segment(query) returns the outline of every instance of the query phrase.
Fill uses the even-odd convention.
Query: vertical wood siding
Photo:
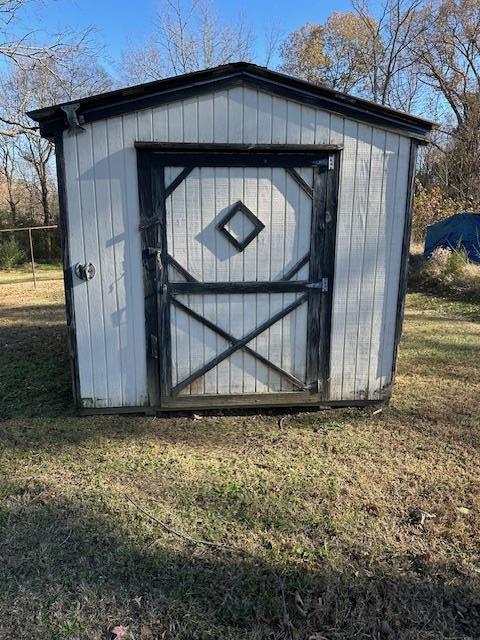
[[[378,399],[391,377],[397,293],[406,198],[410,139],[246,87],[237,87],[85,125],[86,131],[74,134],[64,133],[64,141],[71,263],[93,261],[98,272],[88,284],[74,277],[74,297],[81,394],[84,407],[133,406],[148,404],[147,393],[142,268],[140,243],[135,141],[343,144],[337,231],[331,355],[331,400]],[[202,379],[203,390],[227,391],[222,386],[232,364],[225,362]],[[215,353],[223,347],[222,338],[205,336],[206,343],[197,347],[199,360]],[[198,206],[213,196],[215,180],[212,169],[199,194],[191,194]],[[204,277],[221,278],[220,265],[215,269],[201,252],[196,258],[203,264]],[[203,212],[197,220],[193,215],[188,223],[204,228]],[[259,210],[269,206],[267,194],[258,198]],[[215,191],[217,211],[226,195]],[[218,307],[217,315],[229,314],[231,310]],[[251,277],[255,276],[256,264],[248,265]],[[240,367],[246,356],[235,353]],[[257,349],[262,349],[263,337],[257,338]],[[201,304],[208,305],[208,296]]]

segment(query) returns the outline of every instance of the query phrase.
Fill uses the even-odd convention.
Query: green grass
[[[475,305],[417,294],[409,295],[398,372],[391,406],[380,412],[352,410],[293,413],[280,423],[277,414],[155,418],[139,417],[75,417],[70,406],[61,282],[41,282],[36,294],[26,283],[3,285],[0,277],[0,546],[0,639],[37,638],[44,640],[108,638],[111,627],[124,625],[128,638],[253,640],[268,639],[471,639],[480,637],[480,515],[479,511],[480,385],[480,310]],[[128,496],[176,531],[232,547],[228,550],[192,544],[162,529],[127,501]]]

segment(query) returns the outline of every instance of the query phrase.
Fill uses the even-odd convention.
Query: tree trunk
[[[16,227],[18,218],[17,204],[15,200],[13,189],[13,181],[7,176],[7,190],[8,194],[7,201],[9,206],[12,223],[12,227]]]
[[[49,194],[47,180],[45,172],[40,172],[40,179],[41,201],[43,212],[43,222],[45,226],[51,225],[51,214],[49,202]],[[45,248],[46,258],[50,263],[52,259],[52,237],[48,230],[45,230]]]

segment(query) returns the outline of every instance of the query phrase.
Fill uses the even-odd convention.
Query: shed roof
[[[325,87],[321,86],[246,62],[235,62],[216,67],[120,89],[30,111],[28,115],[40,124],[40,133],[46,137],[53,137],[56,131],[68,128],[67,111],[74,109],[80,123],[86,123],[105,118],[119,115],[214,90],[227,88],[240,85],[247,85],[306,104],[374,125],[396,130],[419,140],[423,141],[435,125],[430,121]]]

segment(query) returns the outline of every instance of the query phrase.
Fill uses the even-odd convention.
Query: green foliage
[[[26,253],[19,245],[14,237],[11,237],[0,242],[0,269],[9,271],[15,267],[23,264],[26,260]]]
[[[468,256],[465,250],[459,245],[457,248],[450,252],[447,258],[446,267],[446,272],[453,277],[460,276],[464,272],[466,267],[469,263]]]

